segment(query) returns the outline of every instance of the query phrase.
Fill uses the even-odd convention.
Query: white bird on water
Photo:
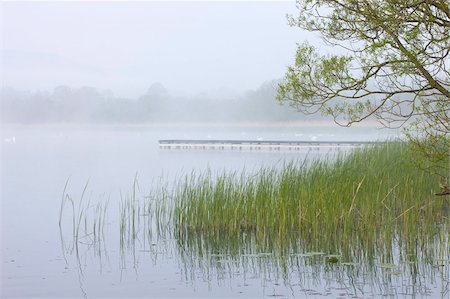
[[[15,136],[10,137],[12,138],[6,138],[5,137],[4,142],[9,143],[16,143],[16,139]]]

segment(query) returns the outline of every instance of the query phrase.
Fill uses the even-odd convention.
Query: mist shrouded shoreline
[[[117,124],[122,125],[172,123],[216,123],[298,121],[306,118],[288,105],[282,105],[275,99],[277,82],[268,80],[281,78],[295,55],[296,43],[305,38],[314,43],[313,36],[287,25],[286,14],[296,14],[295,1],[269,2],[168,2],[117,2],[112,3],[82,2],[1,3],[0,8],[3,12],[0,52],[2,73],[0,92],[0,124]],[[309,119],[321,118],[315,115]]]
[[[287,25],[286,14],[296,12],[295,1],[265,2],[167,1],[111,2],[1,2],[0,7],[1,21],[0,44],[1,84],[20,90],[44,90],[52,92],[55,87],[64,85],[72,87],[92,86],[100,90],[111,89],[117,97],[138,98],[154,82],[162,82],[172,95],[193,95],[209,90],[229,89],[241,94],[247,90],[256,89],[262,82],[282,77],[287,66],[295,56],[296,43],[309,35]]]
[[[239,95],[215,94],[201,93],[195,96],[174,96],[160,83],[153,83],[148,90],[137,98],[125,98],[117,97],[109,90],[99,90],[93,87],[72,88],[67,86],[58,86],[52,91],[41,91],[33,92],[7,88],[0,89],[0,118],[2,124],[47,124],[58,123],[99,124],[142,124],[184,122],[262,122],[295,121],[306,119],[293,108],[286,105],[281,105],[276,99],[276,81],[263,83],[258,89],[249,91]]]

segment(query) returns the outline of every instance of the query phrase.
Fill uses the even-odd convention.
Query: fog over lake
[[[161,182],[171,182],[178,177],[209,169],[214,172],[241,171],[257,172],[262,166],[279,167],[290,161],[301,161],[306,157],[315,158],[340,152],[332,149],[306,149],[301,151],[251,150],[224,151],[220,150],[161,150],[158,146],[158,140],[176,138],[199,139],[296,140],[342,140],[347,137],[356,140],[374,140],[388,137],[377,129],[360,128],[353,130],[354,135],[347,135],[345,129],[331,131],[330,127],[255,127],[219,128],[105,128],[15,127],[2,127],[1,180],[2,216],[2,297],[57,297],[61,296],[80,297],[85,293],[88,298],[103,296],[125,297],[134,296],[176,297],[221,296],[232,297],[240,295],[239,290],[243,292],[242,296],[259,297],[276,287],[285,294],[284,287],[273,286],[261,288],[258,275],[245,281],[239,278],[223,283],[231,284],[229,288],[218,279],[218,288],[209,286],[209,279],[185,280],[181,262],[175,253],[158,248],[159,255],[148,253],[144,243],[142,248],[136,248],[140,255],[138,265],[133,263],[133,255],[126,255],[126,265],[122,266],[117,233],[119,203],[133,193],[133,181],[137,175],[140,196],[144,197]],[[108,225],[103,259],[96,256],[95,249],[87,244],[80,249],[81,261],[77,261],[74,255],[61,250],[58,220],[61,198],[66,180],[70,180],[66,191],[77,201],[88,181],[87,198],[93,202],[109,200]],[[70,225],[71,213],[69,207],[65,212],[64,233],[65,242],[71,242]],[[249,283],[253,286],[242,286]]]
[[[342,241],[343,252],[332,252],[326,244],[307,239],[291,243],[261,242],[242,224],[236,242],[206,238],[201,229],[188,237],[176,233],[175,199],[193,178],[218,180],[223,173],[237,180],[257,178],[262,173],[312,165],[319,159],[332,162],[360,149],[404,138],[402,128],[384,129],[372,118],[347,128],[336,125],[331,118],[319,114],[303,115],[294,108],[276,101],[277,87],[295,56],[297,44],[306,41],[320,46],[323,53],[341,51],[325,46],[319,37],[287,25],[286,14],[296,14],[295,1],[151,1],[113,2],[99,1],[49,2],[0,2],[0,163],[1,235],[0,298],[95,298],[99,297],[116,298],[141,297],[149,298],[263,298],[268,297],[291,298],[442,297],[448,295],[448,257],[441,253],[449,241],[437,234],[430,238],[430,250],[420,248],[412,254],[395,233],[389,246],[374,248],[374,256],[365,256],[357,251],[367,245],[357,240],[350,245]],[[160,140],[195,141],[195,147],[175,143],[169,148],[160,146]],[[354,201],[363,181],[353,184]],[[218,140],[224,143],[217,146],[207,144]]]
[[[89,86],[112,90],[118,97],[136,97],[146,91],[154,82],[160,82],[176,95],[193,95],[204,92],[219,94],[227,93],[234,94],[257,88],[264,82],[282,77],[286,67],[294,56],[297,42],[309,35],[287,25],[285,14],[295,12],[295,3],[291,1],[273,2],[167,2],[104,3],[100,2],[41,3],[2,3],[2,35],[3,85],[20,89],[51,90],[58,85],[67,85],[73,87]]]

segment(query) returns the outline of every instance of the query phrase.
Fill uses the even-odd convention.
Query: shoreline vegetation
[[[277,250],[297,244],[315,244],[316,249],[326,244],[327,250],[334,252],[349,248],[351,244],[362,242],[365,246],[360,254],[365,254],[369,251],[389,248],[395,240],[408,246],[433,243],[437,236],[441,241],[447,238],[449,198],[435,195],[439,188],[439,177],[416,168],[413,164],[414,154],[406,143],[390,142],[385,144],[357,149],[346,155],[342,155],[333,160],[317,160],[300,164],[286,164],[280,169],[262,169],[256,174],[225,173],[216,177],[209,173],[189,177],[176,192],[174,215],[175,235],[181,240],[193,238],[207,239],[226,244],[223,240],[250,236],[266,250]]]
[[[119,247],[120,269],[137,268],[141,256],[152,259],[175,253],[185,279],[194,281],[199,275],[209,281],[249,275],[266,280],[281,279],[286,286],[298,283],[298,279],[307,272],[312,273],[312,279],[321,275],[345,275],[360,286],[369,285],[372,292],[390,293],[400,280],[403,289],[412,287],[419,294],[426,294],[431,277],[443,283],[448,281],[449,259],[449,210],[450,196],[435,196],[440,187],[438,176],[419,169],[412,164],[415,153],[406,142],[392,141],[386,143],[363,147],[343,154],[322,159],[300,161],[249,172],[192,172],[177,178],[171,184],[162,178],[150,191],[142,193],[136,176],[130,194],[120,194],[120,202],[115,202],[110,195],[97,202],[87,198],[87,183],[79,200],[68,194],[67,183],[63,191],[59,220],[63,256],[67,264],[69,257],[74,257],[79,268],[88,251],[101,261],[108,255],[112,238]],[[442,285],[441,295],[449,291]],[[112,206],[113,212],[116,216],[110,219]],[[301,281],[308,282],[306,275]]]
[[[205,173],[187,175],[174,192],[173,205],[173,236],[177,243],[177,249],[192,276],[199,272],[207,274],[216,272],[222,275],[228,271],[260,271],[262,277],[280,277],[288,286],[309,268],[314,273],[328,272],[347,276],[363,285],[368,283],[376,289],[388,288],[396,278],[402,279],[404,285],[421,286],[431,274],[445,282],[450,264],[448,257],[449,235],[449,210],[450,196],[436,196],[435,192],[439,189],[439,176],[419,170],[412,162],[416,154],[407,143],[392,141],[387,143],[364,147],[336,157],[285,164],[280,168],[263,168],[253,173]],[[449,291],[443,289],[441,295]]]
[[[406,142],[392,141],[385,143],[356,149],[348,153],[323,159],[299,161],[295,163],[288,163],[276,168],[262,168],[258,171],[214,173],[210,171],[199,173],[193,172],[177,179],[171,184],[161,181],[148,195],[140,196],[139,185],[135,177],[132,193],[121,197],[119,205],[119,234],[121,250],[136,250],[137,243],[146,248],[173,239],[181,255],[191,260],[213,255],[239,258],[240,255],[264,254],[279,258],[294,255],[309,256],[309,254],[330,257],[330,262],[344,265],[386,263],[408,264],[422,262],[429,265],[440,261],[448,266],[449,196],[435,196],[440,187],[438,175],[423,171],[413,165],[414,153]],[[74,234],[72,248],[77,248],[80,242],[86,243],[81,236],[89,236],[93,245],[106,243],[95,240],[98,232],[103,231],[110,204],[98,205],[82,199],[78,202],[67,194],[65,188],[61,204],[60,222],[66,231],[72,226]],[[100,212],[88,211],[93,206]]]

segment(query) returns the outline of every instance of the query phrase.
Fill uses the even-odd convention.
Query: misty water
[[[361,298],[385,296],[392,297],[428,297],[439,298],[448,296],[448,259],[443,266],[431,263],[416,265],[421,275],[413,278],[408,270],[389,267],[369,267],[365,265],[335,265],[326,263],[322,253],[300,252],[285,259],[276,259],[271,252],[233,256],[220,253],[220,246],[211,252],[199,245],[187,247],[166,235],[137,238],[131,246],[121,247],[119,228],[119,202],[133,194],[136,177],[139,185],[137,195],[144,197],[160,184],[172,182],[176,178],[194,171],[256,171],[263,166],[276,167],[286,162],[329,156],[337,153],[337,149],[287,151],[161,150],[158,145],[158,139],[240,139],[249,140],[366,141],[385,140],[398,136],[399,132],[363,127],[348,129],[323,126],[212,127],[131,128],[85,127],[3,127],[1,133],[1,234],[2,242],[1,287],[2,297],[148,297],[216,297],[345,298],[352,297]],[[86,198],[95,202],[109,200],[105,230],[100,242],[94,244],[88,236],[81,239],[74,251],[70,213],[64,212],[63,230],[58,226],[61,198],[67,181],[66,193],[75,199],[80,197],[86,185]]]

